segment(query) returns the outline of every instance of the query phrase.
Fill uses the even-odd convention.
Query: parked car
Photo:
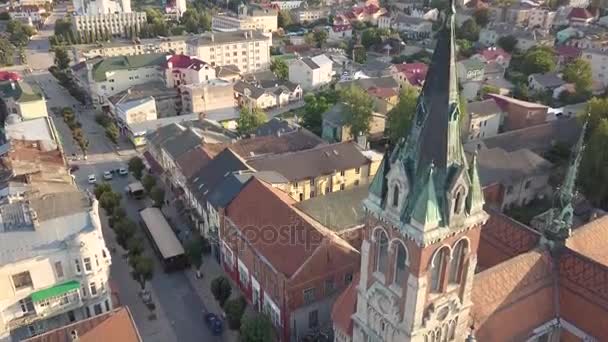
[[[223,326],[222,320],[215,314],[213,313],[207,313],[205,316],[205,320],[208,327],[214,336],[218,336],[222,334]]]
[[[73,173],[79,170],[79,166],[77,165],[72,165],[69,170],[70,173]]]
[[[113,177],[111,172],[109,171],[105,171],[103,174],[104,181],[105,180],[112,180]]]
[[[95,184],[96,182],[96,176],[93,174],[92,174],[88,176],[88,183],[91,184]]]
[[[118,172],[119,174],[119,175],[123,176],[127,176],[128,174],[128,170],[125,168],[120,168]]]

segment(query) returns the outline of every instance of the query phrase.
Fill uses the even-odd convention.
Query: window
[[[345,171],[343,170],[341,171],[340,172],[340,176],[345,176]]]
[[[14,275],[12,277],[13,282],[15,289],[15,290],[19,290],[31,287],[33,287],[33,285],[29,271],[25,271]]]
[[[69,297],[66,295],[62,295],[64,296],[60,297],[59,304],[60,305],[62,306],[65,305],[69,304]]]
[[[360,182],[359,180],[355,180],[354,185],[357,186],[361,183]]]
[[[57,278],[61,278],[64,277],[64,273],[61,261],[58,261],[54,263],[54,265],[55,273]]]
[[[105,300],[105,307],[106,311],[110,311],[110,307],[109,300]]]
[[[360,168],[356,168],[355,171],[356,174],[360,174]]]
[[[335,283],[333,278],[331,278],[325,280],[325,294],[330,294],[334,292],[335,288]]]
[[[443,247],[437,252],[432,260],[431,271],[431,292],[441,292],[444,276],[447,258],[448,258],[448,251],[447,247]]]
[[[95,315],[99,315],[103,312],[101,304],[95,304],[94,307],[94,311]]]
[[[393,198],[392,204],[394,208],[398,207],[399,201],[399,187],[396,185],[394,185],[393,191],[393,195],[392,200]]]
[[[458,189],[456,193],[455,199],[454,201],[453,214],[456,214],[460,213],[461,209],[462,199],[463,190],[462,189]]]
[[[508,186],[507,189],[507,194],[511,194],[513,192],[513,188],[512,186]]]
[[[314,310],[310,312],[309,313],[309,328],[314,328],[318,326],[318,310]]]
[[[353,274],[351,273],[347,273],[345,276],[345,285],[349,285],[352,281],[353,278]]]
[[[90,309],[87,305],[85,308],[86,313],[86,317],[89,318],[91,317],[91,314]]]
[[[93,296],[97,295],[97,288],[95,282],[91,282],[89,285],[91,296]]]
[[[403,244],[399,242],[394,243],[396,253],[395,264],[394,283],[402,288],[406,288],[406,279],[408,271],[407,268],[407,255],[406,250]]]
[[[95,258],[96,266],[98,266],[99,268],[100,265],[98,256],[96,253]]]
[[[450,283],[460,283],[462,278],[463,268],[464,262],[468,247],[467,240],[462,239],[458,242],[453,251],[453,254],[450,265],[450,274],[449,279]]]
[[[524,187],[525,189],[529,189],[531,186],[531,180],[527,180],[529,181],[526,181]]]
[[[19,300],[19,302],[21,309],[24,314],[33,313],[35,309],[32,301],[30,297],[29,297]]]
[[[341,184],[340,186],[340,190],[344,190],[345,188],[345,184]]]
[[[376,271],[385,274],[387,269],[388,253],[388,238],[386,234],[382,229],[377,229],[375,235],[376,233],[375,240],[376,244],[375,263],[375,267]]]
[[[310,288],[303,291],[304,302],[307,304],[312,303],[315,299],[315,290],[314,288]]]
[[[315,192],[311,190],[310,193],[310,198],[316,197],[315,196]]]
[[[84,284],[82,284],[81,287],[81,295],[84,299],[87,295],[87,293],[86,288]]]
[[[75,267],[76,274],[77,273],[81,273],[80,261],[77,259],[75,259],[74,261]]]
[[[92,271],[91,260],[88,256],[87,258],[84,258],[83,260],[85,271]]]

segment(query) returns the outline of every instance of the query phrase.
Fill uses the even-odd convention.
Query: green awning
[[[49,288],[32,293],[31,297],[33,302],[38,302],[54,297],[59,296],[74,290],[78,290],[80,287],[80,283],[77,281],[68,281]]]

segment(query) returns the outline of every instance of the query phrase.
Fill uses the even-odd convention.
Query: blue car
[[[205,316],[205,320],[208,327],[210,329],[214,336],[218,336],[222,334],[223,325],[222,321],[216,314],[212,313],[207,313]]]

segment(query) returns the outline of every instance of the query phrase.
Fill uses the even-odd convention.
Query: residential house
[[[582,51],[582,58],[590,63],[592,71],[593,79],[602,83],[604,87],[608,86],[608,49],[588,49]]]
[[[528,4],[524,2],[520,3],[516,3],[504,9],[505,13],[504,14],[504,21],[509,24],[513,26],[524,27],[528,23],[531,12],[535,7]]]
[[[291,15],[295,23],[301,24],[305,24],[314,22],[323,18],[327,18],[330,13],[330,8],[326,7],[309,7],[311,8],[304,7],[300,7],[297,9],[290,11]]]
[[[355,249],[337,235],[294,207],[295,201],[283,192],[253,176],[225,209],[225,217],[220,233],[222,248],[222,265],[239,287],[253,310],[267,313],[281,341],[299,341],[308,334],[329,324],[332,305],[340,292],[351,283],[359,262],[360,255]],[[269,228],[275,233],[276,239],[261,238]],[[306,239],[282,239],[280,236],[306,236]]]
[[[432,31],[432,22],[423,18],[406,15],[401,13],[394,16],[389,16],[388,14],[381,16],[378,20],[378,27],[395,30],[404,34],[410,39],[419,40],[430,38]]]
[[[399,93],[395,90],[391,88],[384,88],[372,87],[367,89],[367,92],[374,102],[373,112],[385,115],[398,103]]]
[[[205,83],[216,78],[216,72],[214,67],[196,58],[185,55],[173,55],[168,57],[165,65],[165,77],[167,88],[174,88],[185,85]]]
[[[276,31],[278,27],[278,12],[272,9],[243,5],[239,6],[238,15],[234,15],[229,13],[223,13],[212,16],[211,30],[220,32],[238,30],[258,30],[265,33],[271,33]]]
[[[588,26],[576,26],[569,34],[568,39],[564,45],[576,47],[581,49],[598,48],[605,48],[608,44],[608,34],[604,28],[594,25]]]
[[[122,306],[97,316],[63,326],[58,328],[22,341],[25,342],[43,342],[64,340],[68,337],[77,340],[91,341],[107,339],[124,342],[144,342],[138,330],[128,306]]]
[[[301,7],[302,3],[304,3],[304,1],[296,0],[298,1],[289,0],[291,1],[271,1],[271,4],[280,10],[293,10]]]
[[[333,192],[342,190],[367,183],[375,173],[380,161],[371,156],[371,152],[361,150],[355,142],[345,142],[327,145],[323,145],[307,150],[276,155],[263,156],[248,160],[248,164],[254,169],[260,171],[274,171],[285,177],[289,182],[288,195],[299,201]]]
[[[48,116],[46,100],[41,90],[37,87],[31,85],[25,81],[16,78],[11,75],[8,80],[4,80],[0,81],[0,96],[2,106],[0,112],[4,113],[5,117],[12,114],[18,115],[23,120],[29,120]]]
[[[561,45],[557,47],[556,46],[555,50],[558,60],[558,65],[561,67],[565,67],[569,63],[582,56],[582,50],[578,48],[571,46]]]
[[[119,129],[126,131],[128,126],[132,124],[155,120],[157,119],[156,103],[153,97],[149,97],[136,100],[121,101],[115,104],[113,112],[117,121]]]
[[[481,83],[484,79],[485,63],[476,58],[470,58],[457,62],[458,67],[457,70],[459,81],[463,89],[462,89],[461,93],[464,98],[468,100],[475,99],[481,87]]]
[[[521,51],[524,52],[534,46],[554,46],[554,37],[545,31],[534,29],[523,29],[515,28],[508,24],[498,24],[480,29],[479,42],[487,46],[496,46],[499,38],[511,35],[517,38],[517,43],[516,48]]]
[[[559,74],[552,72],[548,73],[543,74],[537,73],[529,75],[528,80],[528,90],[534,93],[538,93],[553,92],[557,88],[567,83],[557,75]]]
[[[388,12],[386,9],[378,6],[378,4],[372,4],[367,4],[362,7],[354,7],[349,11],[345,12],[344,15],[351,23],[360,22],[369,23],[373,25],[378,25],[379,19],[381,17]]]
[[[468,113],[468,119],[469,123],[466,135],[469,141],[481,139],[494,136],[498,134],[502,123],[504,114],[502,110],[496,103],[495,99],[488,99],[480,101],[471,102],[466,105]]]
[[[502,65],[497,62],[491,62],[485,63],[484,72],[484,80],[482,83],[482,87],[486,85],[498,89],[498,94],[505,95],[511,94],[515,86],[509,81],[505,79],[504,75],[505,75],[506,68]]]
[[[494,46],[485,48],[480,51],[472,56],[470,57],[485,63],[496,62],[504,67],[508,67],[511,59],[511,54],[499,47]]]
[[[531,29],[540,29],[548,31],[554,26],[554,22],[557,12],[550,9],[544,8],[532,8],[529,12],[527,27]]]
[[[595,21],[599,18],[599,11],[592,10],[585,8],[573,8],[568,15],[568,19],[571,26],[585,26],[589,25]]]
[[[322,138],[329,142],[343,142],[355,140],[352,134],[349,126],[346,122],[344,116],[345,109],[343,104],[336,104],[323,114],[322,131]],[[372,116],[369,127],[369,133],[365,140],[377,141],[383,138],[386,130],[387,118],[385,114],[381,114],[376,112],[372,112]]]
[[[241,79],[241,72],[239,68],[235,65],[226,65],[224,66],[220,66],[216,67],[216,78],[230,83],[234,83],[238,80]]]
[[[416,63],[405,63],[400,64],[393,64],[390,69],[392,75],[395,79],[400,85],[400,87],[409,86],[420,88],[423,86],[426,76],[428,69],[428,65],[424,63],[414,62]]]
[[[482,149],[478,151],[479,176],[483,187],[489,187],[498,186],[503,197],[497,202],[493,203],[501,210],[505,210],[514,207],[525,205],[534,200],[551,194],[551,187],[549,184],[549,178],[553,170],[553,164],[537,154],[527,149],[523,149],[509,152],[499,148],[494,148],[490,149]]]
[[[528,127],[545,123],[547,118],[548,107],[544,105],[520,100],[514,98],[496,94],[488,94],[488,98],[493,98],[504,113],[503,127],[505,131],[516,130]]]
[[[180,94],[184,112],[191,113],[212,113],[216,111],[228,110],[230,109],[235,110],[237,103],[235,100],[234,89],[234,84],[226,83],[212,82],[214,83],[181,85],[180,90]]]
[[[243,72],[252,72],[269,68],[270,64],[270,46],[272,46],[272,37],[265,34],[257,30],[224,32],[208,32],[187,40],[187,47],[188,55],[197,57],[213,66],[223,66],[232,65],[236,66]]]
[[[300,101],[302,98],[302,89],[299,84],[295,84],[289,81],[269,80],[267,81],[261,81],[254,83],[250,83],[242,81],[237,81],[234,86],[234,93],[240,106],[251,108],[257,107],[262,109],[279,107],[283,107],[292,102]]]
[[[348,24],[333,24],[328,30],[328,40],[331,41],[341,41],[350,40],[352,37],[352,25]]]
[[[291,62],[289,65],[289,81],[295,84],[299,84],[303,90],[309,90],[318,88],[331,82],[333,74],[333,62],[328,57],[323,54],[317,56],[301,58]]]
[[[4,340],[23,340],[73,322],[110,312],[113,307],[108,280],[111,262],[111,256],[105,244],[99,223],[98,202],[68,183],[57,184],[57,177],[49,186],[62,188],[59,192],[40,194],[46,187],[34,187],[20,200],[5,201],[0,207],[2,214],[2,235],[0,242],[2,252],[0,272],[2,297],[0,301],[2,316],[0,323],[0,337]],[[55,150],[57,164],[65,167],[61,153]]]

